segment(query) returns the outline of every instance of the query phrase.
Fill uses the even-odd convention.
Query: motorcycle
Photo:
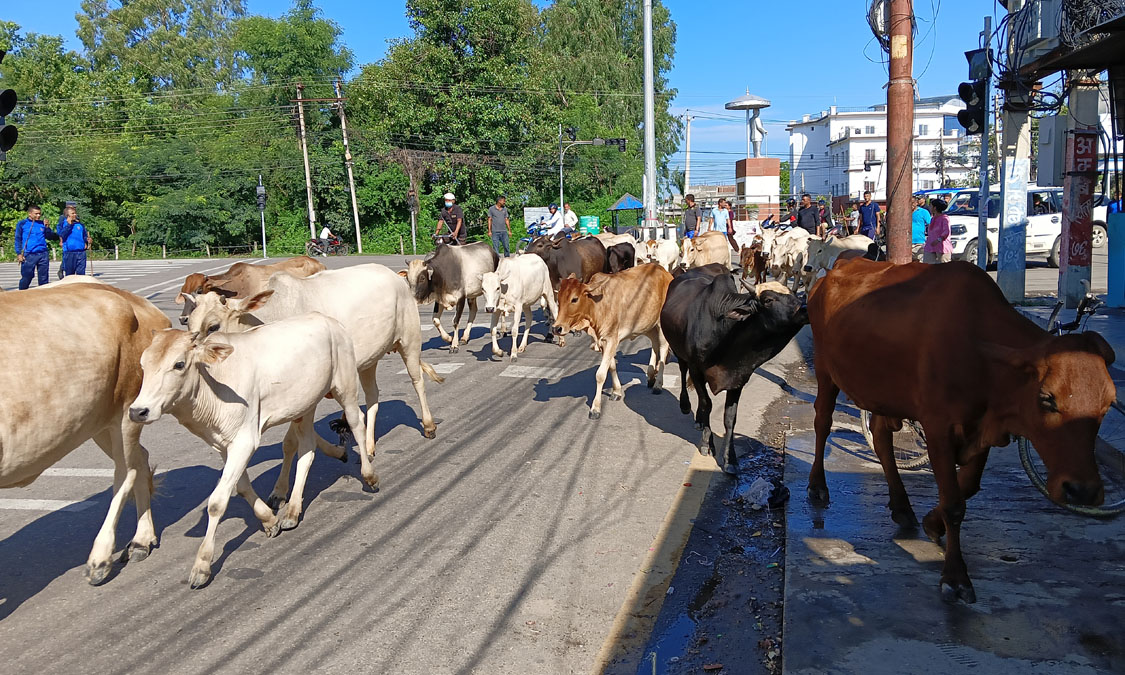
[[[350,254],[350,245],[342,241],[337,237],[332,237],[327,242],[318,238],[308,239],[305,245],[306,255],[311,257],[320,256],[346,256]]]

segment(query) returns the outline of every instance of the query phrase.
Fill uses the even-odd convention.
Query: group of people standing
[[[705,219],[701,207],[696,201],[694,194],[689,193],[684,196],[685,204],[683,216],[683,235],[690,238],[711,231],[717,231],[729,235],[733,235],[734,212],[728,199],[719,198],[715,207],[711,208],[709,216]]]
[[[504,257],[510,257],[511,249],[511,222],[505,196],[501,195],[488,210],[487,219],[488,233],[497,254],[503,253]],[[454,193],[444,193],[444,205],[439,216],[434,237],[442,236],[451,238],[451,243],[465,244],[467,239],[467,229],[463,210],[456,202]],[[574,232],[579,221],[578,217],[572,210],[569,203],[564,203],[564,208],[561,212],[556,204],[551,204],[549,208],[550,216],[546,222],[548,235],[553,236],[557,234],[567,235]]]
[[[934,264],[950,262],[952,254],[952,248],[950,224],[946,215],[947,202],[939,198],[928,199],[923,195],[915,195],[915,207],[912,214],[912,246],[914,260]]]
[[[49,253],[47,240],[61,241],[63,253],[59,276],[86,274],[87,250],[92,240],[85,226],[79,219],[76,207],[68,202],[54,230],[42,220],[42,209],[36,205],[28,206],[27,217],[17,223],[15,231],[15,249],[21,269],[20,291],[30,288],[33,277],[37,277],[38,285],[43,286],[49,282]]]

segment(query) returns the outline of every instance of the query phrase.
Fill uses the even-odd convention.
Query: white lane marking
[[[54,511],[83,511],[93,506],[93,502],[87,501],[78,501],[43,499],[0,499],[0,510]]]
[[[157,291],[149,296],[146,296],[146,299],[150,299],[156,295],[173,289],[178,287],[182,287],[182,280]],[[238,260],[230,263],[203,270],[199,273],[206,274],[228,268]],[[132,291],[138,295],[144,292],[167,283],[166,280]],[[178,270],[183,266],[178,266],[173,270]]]
[[[501,377],[523,378],[530,379],[557,379],[564,373],[564,369],[557,367],[546,367],[513,365],[509,365],[500,374]]]
[[[96,469],[74,468],[48,468],[39,476],[44,477],[106,477],[113,478],[114,474],[114,469]]]
[[[463,363],[440,363],[436,364],[431,364],[435,371],[440,374],[449,374],[454,372],[464,365]],[[408,372],[405,368],[397,372],[398,375],[406,375]]]

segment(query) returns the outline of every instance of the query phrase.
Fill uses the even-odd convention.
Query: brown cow
[[[554,326],[555,334],[562,335],[569,331],[586,331],[591,335],[602,353],[601,363],[596,373],[596,389],[589,416],[592,420],[600,418],[602,389],[608,372],[612,374],[613,385],[610,400],[619,400],[624,393],[617,372],[615,358],[619,342],[641,335],[648,337],[653,347],[647,372],[648,384],[655,394],[661,391],[660,376],[670,348],[660,329],[660,313],[672,275],[660,265],[650,263],[637,266],[612,275],[596,274],[587,285],[573,276],[562,279],[559,289],[559,311]]]
[[[769,261],[763,251],[763,242],[760,237],[756,237],[750,246],[743,246],[740,251],[740,257],[741,279],[746,279],[748,275],[752,273],[756,284],[764,284]]]
[[[925,531],[935,541],[946,535],[946,554],[940,582],[943,600],[975,602],[975,594],[960,548],[960,526],[965,514],[965,500],[977,492],[990,447],[1008,445],[1011,433],[1029,438],[1047,467],[1050,496],[1055,502],[1091,505],[1103,502],[1104,493],[1093,450],[1099,426],[1116,394],[1106,367],[1116,358],[1108,343],[1095,332],[1052,337],[1013,308],[987,274],[969,263],[895,265],[860,258],[840,264],[815,285],[808,306],[814,338],[818,390],[815,406],[816,454],[809,481],[809,496],[815,501],[828,501],[823,456],[838,393],[841,389],[858,407],[871,411],[875,446],[888,483],[893,521],[905,527],[918,524],[893,459],[892,434],[907,419],[917,420],[924,427],[930,461],[939,489],[939,505],[922,520]]]
[[[218,275],[209,276],[199,273],[192,273],[187,276],[179,294],[174,301],[178,304],[185,304],[187,296],[211,292],[215,292],[230,298],[241,298],[250,297],[266,289],[266,283],[273,274],[283,271],[298,277],[307,277],[326,269],[320,261],[307,256],[299,256],[268,265],[259,265],[243,262],[236,262],[226,271]],[[183,309],[180,319],[181,324],[186,325],[187,316],[191,313],[192,308],[189,302]]]
[[[720,263],[729,270],[731,266],[731,250],[727,235],[717,231],[711,231],[696,236],[690,239],[685,238],[683,242],[683,263],[686,268],[700,267],[713,263]]]

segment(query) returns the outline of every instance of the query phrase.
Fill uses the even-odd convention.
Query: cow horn
[[[754,288],[749,284],[747,280],[743,278],[738,279],[740,285],[749,293],[755,293]]]

